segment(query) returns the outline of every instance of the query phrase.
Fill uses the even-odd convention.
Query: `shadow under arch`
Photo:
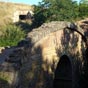
[[[70,59],[67,55],[62,55],[64,56],[61,56],[60,60],[57,65],[54,76],[53,88],[72,88],[72,65]]]
[[[83,56],[84,60],[84,63],[82,69],[82,73],[80,78],[80,82],[81,88],[87,88],[88,86],[88,49],[87,47],[84,53],[84,58]]]

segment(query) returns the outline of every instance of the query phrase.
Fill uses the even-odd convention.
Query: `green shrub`
[[[25,38],[26,33],[19,27],[15,26],[17,25],[10,25],[12,24],[5,26],[7,27],[2,27],[4,28],[0,30],[1,31],[0,40],[0,46],[13,46],[17,45],[18,42]]]

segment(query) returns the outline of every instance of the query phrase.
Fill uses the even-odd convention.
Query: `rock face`
[[[13,81],[8,84],[12,87],[10,88],[52,88],[53,84],[54,74],[57,64],[61,59],[61,58],[63,55],[67,55],[69,58],[69,63],[67,62],[67,64],[66,63],[64,59],[61,61],[62,63],[63,65],[61,65],[60,70],[62,72],[61,74],[65,75],[66,71],[65,68],[66,65],[67,66],[66,68],[70,70],[70,73],[67,74],[70,75],[70,79],[72,81],[71,86],[74,88],[81,88],[80,85],[80,78],[82,71],[83,61],[83,55],[85,51],[85,45],[80,35],[76,32],[74,32],[64,27],[70,25],[70,22],[50,22],[52,23],[47,23],[36,29],[35,29],[29,33],[28,32],[28,36],[26,40],[19,43],[18,46],[13,49],[10,55],[7,55],[7,61],[2,63],[10,63],[5,66],[13,67],[12,68],[12,72],[14,76],[13,77],[10,81],[12,80]],[[8,72],[8,68],[7,70],[3,70],[6,72]],[[82,30],[84,34],[84,32],[86,31]],[[67,79],[68,81],[69,77],[69,75]],[[65,65],[64,67],[64,65],[63,63],[65,63]],[[2,68],[1,71],[3,71]],[[8,79],[7,80],[9,83]],[[25,43],[22,43],[23,42]],[[70,66],[70,69],[69,67]],[[71,73],[73,74],[70,74]],[[15,74],[17,75],[14,75]]]

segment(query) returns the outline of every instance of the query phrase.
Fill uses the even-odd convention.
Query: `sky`
[[[0,0],[1,1],[7,1],[5,2],[9,1],[9,2],[22,3],[31,5],[35,5],[33,4],[37,5],[39,5],[37,4],[43,0]],[[75,0],[73,1],[78,1],[79,2],[81,0]]]

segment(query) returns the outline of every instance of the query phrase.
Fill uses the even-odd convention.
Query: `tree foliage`
[[[88,0],[80,0],[80,3],[85,4],[87,4],[88,6]]]
[[[88,1],[88,0],[81,0],[80,4],[79,5],[76,1],[70,0],[42,0],[41,4],[40,2],[38,6],[35,6],[35,9],[34,14],[35,12],[34,19],[34,23],[33,21],[34,25],[39,26],[43,23],[45,22],[54,21],[71,21],[75,20],[79,18],[82,18],[84,15],[84,17],[88,15],[88,4],[84,5],[86,4],[83,2],[87,1]]]
[[[86,17],[88,17],[88,0],[81,0],[79,6],[79,16],[83,18]]]

